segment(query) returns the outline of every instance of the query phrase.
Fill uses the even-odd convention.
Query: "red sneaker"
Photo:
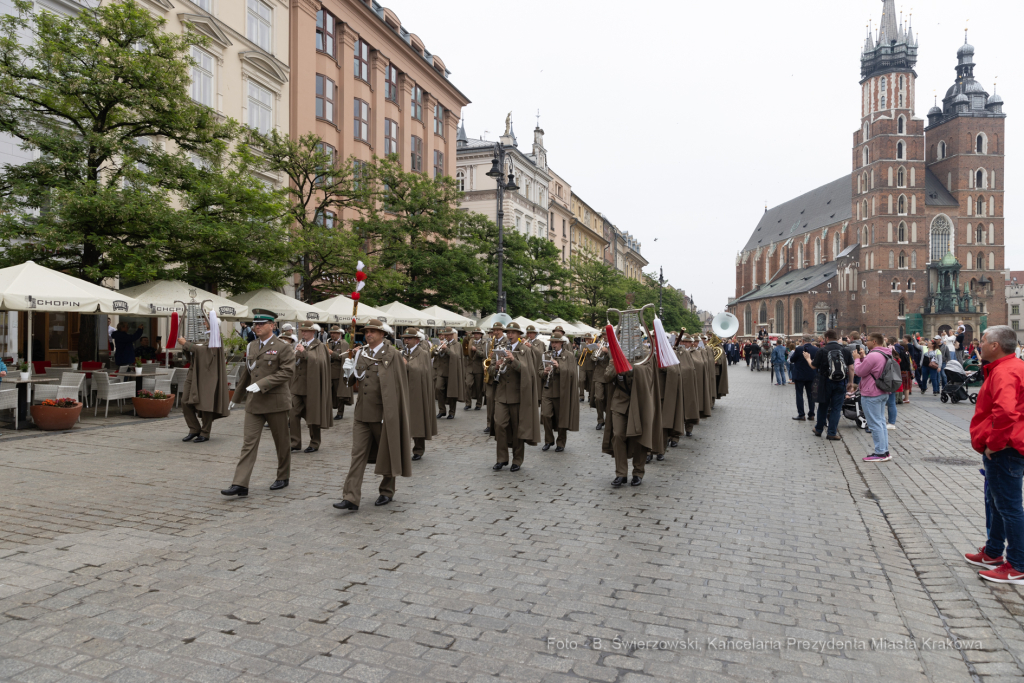
[[[964,555],[965,559],[971,564],[989,569],[993,569],[998,567],[1005,562],[1002,556],[995,558],[989,557],[985,552],[985,546],[980,546],[977,553],[968,553]]]
[[[1017,571],[1007,562],[997,568],[992,570],[979,572],[979,576],[984,579],[995,582],[1024,585],[1024,572]]]

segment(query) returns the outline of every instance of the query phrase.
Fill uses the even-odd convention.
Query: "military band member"
[[[659,369],[660,378],[662,425],[664,433],[664,439],[669,447],[678,447],[678,439],[685,431],[685,402],[683,391],[682,373],[679,363]],[[664,460],[664,453],[658,453],[657,460]]]
[[[597,430],[604,430],[608,414],[608,404],[611,388],[606,373],[611,358],[607,344],[601,344],[594,354],[594,371],[592,379],[592,388],[593,405],[597,414]]]
[[[580,348],[580,354],[586,354],[582,366],[579,367],[579,401],[584,402],[586,393],[591,397],[591,405],[595,404],[593,397],[593,384],[595,365],[593,358],[594,353],[589,351],[588,346],[594,342],[594,336],[588,333],[584,337],[583,342]]]
[[[346,406],[352,404],[352,389],[345,380],[343,373],[344,361],[348,358],[349,343],[343,339],[343,329],[338,325],[332,325],[330,331],[330,337],[326,344],[331,357],[331,376],[333,407],[336,412],[333,419],[342,420]]]
[[[544,342],[538,338],[538,329],[533,325],[528,325],[526,329],[526,337],[524,341],[534,350],[534,363],[537,368],[541,367],[543,355],[546,350]],[[542,387],[541,377],[536,376],[536,393],[538,400],[538,408],[541,405]]]
[[[438,334],[442,344],[434,350],[434,363],[435,395],[439,411],[437,418],[454,419],[457,402],[466,400],[465,371],[463,360],[463,351],[457,340],[457,333],[452,327],[446,327]]]
[[[567,341],[562,333],[556,331],[550,338],[551,360],[549,365],[540,367],[539,374],[542,381],[543,395],[541,417],[544,429],[544,444],[541,450],[548,451],[552,445],[556,445],[556,452],[564,451],[568,431],[579,432],[579,404],[576,400],[577,392],[577,368],[575,355],[567,347]],[[557,441],[555,436],[557,430]]]
[[[484,434],[494,435],[495,392],[497,387],[496,374],[496,365],[492,365],[490,369],[488,380],[484,385],[484,390],[487,410],[486,415],[487,425],[484,430]],[[504,336],[504,328],[501,322],[495,322],[492,327],[490,344],[488,346],[488,350],[493,349],[499,344]]]
[[[484,399],[483,377],[484,373],[483,361],[487,356],[488,346],[484,339],[484,330],[478,327],[472,331],[469,349],[469,355],[466,359],[467,368],[466,372],[468,387],[468,392],[465,410],[470,410],[475,400],[475,410],[480,410]]]
[[[676,348],[676,354],[680,361],[679,367],[683,404],[685,431],[686,436],[692,436],[693,427],[700,422],[700,392],[698,388],[698,373],[688,347],[692,342],[692,338],[684,332],[680,332],[680,341]]]
[[[405,349],[402,355],[406,362],[408,378],[408,395],[410,426],[410,431],[413,441],[412,460],[420,460],[425,452],[425,441],[437,435],[437,420],[433,410],[433,390],[434,380],[428,343],[422,345],[417,328],[408,327],[402,335]]]
[[[310,442],[304,452],[311,453],[318,451],[321,441],[321,430],[333,427],[333,395],[331,389],[331,356],[326,346],[317,339],[320,325],[307,321],[300,324],[301,341],[295,345],[295,371],[291,380],[292,401],[290,419],[291,451],[301,451],[302,436],[301,419],[305,419],[309,430]]]
[[[270,311],[253,310],[252,329],[258,340],[248,343],[245,360],[238,378],[235,398],[246,403],[242,448],[232,485],[220,493],[226,496],[247,496],[250,479],[257,455],[264,424],[268,424],[276,447],[278,459],[277,478],[269,489],[277,490],[290,485],[289,415],[291,404],[290,381],[295,369],[294,352],[291,346],[273,335],[275,315]]]
[[[647,452],[664,453],[664,445],[661,422],[658,380],[654,361],[633,367],[627,373],[617,374],[614,363],[609,363],[606,369],[606,377],[609,381],[609,417],[604,431],[602,451],[615,457],[616,476],[612,483],[612,487],[619,487],[628,482],[633,486],[640,486],[644,477]],[[628,479],[630,459],[633,465],[632,479]]]
[[[395,495],[396,476],[411,477],[411,435],[409,422],[407,368],[397,349],[386,341],[384,323],[373,318],[364,328],[365,345],[356,353],[351,381],[359,381],[359,398],[356,403],[353,426],[351,463],[344,485],[342,501],[332,504],[337,509],[357,511],[360,506],[362,481],[367,463],[372,459],[376,459],[375,474],[382,475],[376,506],[387,505]]]
[[[500,352],[498,365],[492,367],[497,379],[495,394],[495,413],[494,420],[497,460],[493,470],[501,470],[509,461],[508,451],[511,444],[513,452],[511,471],[519,471],[524,459],[524,443],[535,445],[540,439],[536,389],[537,385],[537,367],[534,362],[534,350],[520,339],[521,327],[513,321],[505,328],[511,348]]]
[[[182,337],[178,339],[178,345],[192,356],[182,395],[182,410],[189,432],[182,440],[188,442],[201,443],[209,440],[213,420],[228,416],[229,394],[223,346],[211,347],[205,344],[192,344]]]

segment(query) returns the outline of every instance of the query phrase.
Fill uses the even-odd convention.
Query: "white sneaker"
[[[887,429],[889,430],[893,430],[896,428],[895,425],[891,424],[887,424]]]

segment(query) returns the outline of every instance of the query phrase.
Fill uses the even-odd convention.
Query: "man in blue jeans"
[[[787,382],[786,371],[786,349],[782,340],[778,339],[776,345],[772,350],[771,359],[776,381],[776,385],[781,386],[785,386]]]
[[[852,373],[853,360],[850,352],[838,340],[838,334],[833,328],[825,332],[825,343],[812,358],[808,351],[803,352],[805,360],[819,373],[818,394],[818,412],[816,425],[812,433],[820,437],[827,423],[827,440],[839,441],[838,425],[844,399],[848,389],[852,387]],[[830,364],[830,357],[837,361]],[[835,366],[830,372],[830,365]]]
[[[975,553],[964,554],[967,562],[987,569],[978,573],[979,577],[992,582],[1024,585],[1024,505],[1022,501],[1022,486],[1024,478],[1024,402],[1020,398],[1024,393],[1024,363],[1015,356],[1017,344],[1015,331],[1007,326],[992,326],[984,332],[980,345],[980,353],[984,364],[984,381],[978,395],[975,414],[970,425],[971,444],[975,451],[983,454],[986,482],[987,543]]]

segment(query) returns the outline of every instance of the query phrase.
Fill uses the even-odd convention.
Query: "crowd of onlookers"
[[[980,339],[965,343],[966,327],[961,321],[955,329],[924,339],[918,334],[895,338],[876,333],[852,333],[841,338],[834,329],[819,337],[796,340],[758,338],[739,346],[749,365],[754,358],[770,362],[775,386],[795,385],[797,414],[794,421],[813,421],[813,435],[840,442],[839,423],[842,414],[864,420],[873,441],[873,451],[862,458],[866,463],[891,461],[888,432],[896,428],[898,404],[910,404],[915,383],[924,395],[930,386],[933,394],[944,398],[968,366],[979,365],[983,382],[977,394],[975,413],[970,425],[971,445],[983,458],[986,544],[963,556],[969,562],[983,569],[978,576],[989,581],[1024,585],[1024,367],[1024,347],[1017,340],[1016,332],[1006,325],[986,328]]]

